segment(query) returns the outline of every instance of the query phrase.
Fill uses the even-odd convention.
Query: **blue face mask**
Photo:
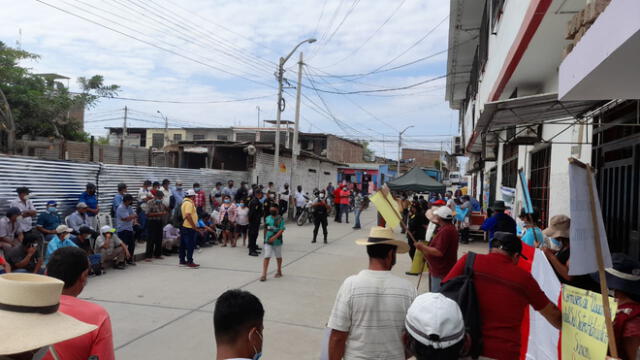
[[[241,207],[245,207],[245,204],[244,203],[240,203],[239,206]]]
[[[561,249],[562,247],[562,242],[554,238],[549,237],[550,243],[557,249]]]
[[[200,190],[200,188],[194,188],[195,193],[196,192],[199,192]]]
[[[254,347],[255,354],[252,358],[252,360],[259,360],[262,356],[262,351],[258,352]],[[262,343],[263,338],[261,334],[260,333],[256,333],[260,336]]]
[[[57,208],[55,207],[48,207],[47,210],[48,212],[53,214],[57,213]]]
[[[224,202],[226,204],[230,203],[230,200],[229,199],[225,199]]]

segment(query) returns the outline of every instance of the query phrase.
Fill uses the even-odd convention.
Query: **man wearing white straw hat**
[[[368,238],[355,241],[359,245],[366,246],[369,257],[369,268],[346,279],[338,292],[328,325],[331,330],[329,341],[329,360],[350,359],[372,359],[405,360],[405,355],[402,337],[406,312],[417,295],[415,287],[407,281],[394,275],[390,271],[396,262],[396,253],[408,253],[409,247],[406,242],[396,239],[391,229],[382,227],[373,227]]]
[[[61,293],[64,285],[63,281],[42,275],[19,273],[12,273],[0,275],[0,318],[3,324],[0,328],[0,360],[6,360],[39,359],[49,351],[53,351],[51,345],[83,335],[94,330],[96,326],[79,321],[58,311]],[[53,354],[54,359],[59,359],[58,354]]]

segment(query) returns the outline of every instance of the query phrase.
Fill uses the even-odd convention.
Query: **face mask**
[[[263,197],[259,199],[260,203],[263,203],[267,200],[265,199],[267,198]]]
[[[198,188],[194,188],[195,193],[196,192],[199,192],[200,190],[199,186]]]
[[[239,206],[241,207],[245,207],[245,204],[244,203],[240,203]]]
[[[182,187],[176,187],[177,192],[178,191],[182,191]]]
[[[553,250],[558,250],[562,248],[562,242],[554,238],[549,237],[550,243],[550,248]]]
[[[255,353],[255,354],[252,358],[252,360],[259,360],[262,356],[262,351],[258,352],[256,348],[252,344],[253,349]],[[261,344],[263,340],[263,339],[262,335],[259,333],[257,333],[261,340]]]
[[[230,202],[230,200],[229,199],[225,199],[224,202],[225,204],[229,204]]]
[[[30,195],[24,195],[24,197],[23,197],[25,201],[29,199],[30,197]]]
[[[48,207],[47,210],[49,213],[55,214],[57,212],[57,208],[55,207]]]
[[[319,195],[320,200],[321,198],[322,200],[325,196],[325,194],[321,193]]]

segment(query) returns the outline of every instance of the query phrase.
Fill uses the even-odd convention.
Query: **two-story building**
[[[558,97],[558,70],[571,40],[567,40],[567,27],[574,17],[586,8],[586,0],[450,0],[449,49],[447,67],[446,98],[451,108],[459,111],[462,142],[469,161],[468,170],[471,175],[470,192],[482,202],[485,208],[497,200],[511,201],[514,212],[520,211],[521,197],[518,193],[518,170],[523,169],[528,179],[532,202],[541,214],[543,227],[552,215],[569,214],[570,204],[569,193],[568,158],[573,157],[588,163],[591,159],[591,137],[593,132],[589,114],[600,102],[589,100],[563,100]]]

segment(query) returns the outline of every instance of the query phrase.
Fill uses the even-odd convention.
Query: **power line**
[[[324,15],[325,9],[327,4],[327,0],[324,0],[323,3],[322,9],[321,10],[320,15],[317,22],[313,33],[317,35],[318,29],[319,29],[319,25]]]
[[[209,104],[228,103],[249,101],[254,100],[266,98],[274,96],[276,94],[270,94],[253,97],[236,99],[222,100],[200,101],[178,100],[154,99],[149,99],[126,97],[113,96],[101,95],[94,95],[101,98],[123,100],[141,102],[163,103],[180,104]],[[79,93],[71,92],[74,94],[78,94]]]
[[[360,0],[354,0],[351,6],[341,21],[331,34],[327,39],[327,40],[322,43],[316,51],[315,55],[319,54],[321,50],[325,48],[328,43],[330,43],[333,38],[343,25],[347,19],[352,13],[357,5],[359,4]]]
[[[199,64],[232,76],[241,78],[254,83],[272,88],[273,86],[233,73],[221,68],[207,63],[189,56],[185,55],[173,50],[156,44],[150,41],[140,38],[99,22],[78,14],[72,12],[57,6],[53,5],[42,0],[34,0],[40,3],[55,9],[86,21],[104,28],[134,40],[148,45],[158,49],[172,54],[185,59]]]
[[[404,4],[407,0],[402,0],[399,4],[393,11],[377,29],[361,44],[357,48],[352,51],[345,57],[329,65],[322,67],[327,68],[332,67],[344,61],[355,54],[360,50],[373,38],[377,35],[380,31],[396,14]]]
[[[316,91],[333,94],[344,95],[361,94],[370,93],[385,92],[405,90],[419,86],[441,79],[446,78],[448,74],[445,74],[416,83],[401,87],[391,88],[387,88],[371,90],[365,90],[347,91],[343,92],[339,91],[334,91],[323,89],[313,89]],[[302,84],[303,87],[309,87],[303,84]]]

